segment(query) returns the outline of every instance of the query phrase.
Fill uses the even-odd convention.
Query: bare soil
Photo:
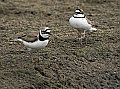
[[[120,0],[0,0],[0,89],[120,89]],[[14,39],[17,35],[32,34],[32,32],[38,32],[40,28],[47,26],[52,29],[49,44],[46,46],[48,47],[38,50],[27,51],[23,44],[19,42],[14,42]],[[84,10],[86,17],[97,27],[98,31],[86,34],[86,38],[82,40],[83,41],[78,40],[77,30],[71,27],[68,21],[73,14],[76,8],[80,8]]]

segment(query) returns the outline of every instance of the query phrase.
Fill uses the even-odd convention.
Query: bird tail
[[[90,32],[97,31],[97,29],[92,27],[90,28]]]

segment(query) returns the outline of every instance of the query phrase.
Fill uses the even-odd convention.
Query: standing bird
[[[93,32],[91,31],[96,31],[97,29],[92,27],[91,23],[90,22],[85,16],[83,12],[84,11],[80,9],[76,9],[75,13],[69,20],[70,25],[75,28],[79,31],[78,36],[80,36],[80,31],[84,31],[83,34],[83,38],[82,35],[80,39],[84,38],[85,36],[85,32],[88,31]]]
[[[44,31],[40,30],[39,33],[36,37],[31,40],[29,38],[29,40],[22,37],[17,37],[17,39],[16,40],[21,42],[30,50],[36,48],[34,49],[44,48],[46,45],[47,47],[47,45],[49,41],[49,37],[51,29],[47,27],[44,28],[46,29],[42,30]]]

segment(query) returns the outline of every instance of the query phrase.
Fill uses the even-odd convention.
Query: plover
[[[85,32],[88,31],[93,32],[91,31],[96,31],[97,29],[93,27],[92,26],[90,22],[86,17],[83,12],[84,11],[80,9],[76,9],[75,13],[69,20],[70,25],[75,28],[79,31],[83,31],[84,31],[83,34],[84,34],[82,38],[82,35],[80,39],[84,38],[85,36]],[[80,32],[78,34],[79,37]]]
[[[47,47],[47,45],[49,41],[49,37],[51,29],[49,27],[45,27],[44,30],[40,30],[38,35],[34,38],[31,40],[26,39],[22,37],[17,37],[17,39],[16,40],[21,42],[30,50],[36,48],[34,49],[44,48],[46,45]]]

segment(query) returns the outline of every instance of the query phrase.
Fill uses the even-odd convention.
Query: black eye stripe
[[[50,34],[50,32],[42,31],[42,34]]]
[[[82,12],[74,12],[77,14],[85,14]]]
[[[50,34],[50,32],[45,32],[45,34]]]

